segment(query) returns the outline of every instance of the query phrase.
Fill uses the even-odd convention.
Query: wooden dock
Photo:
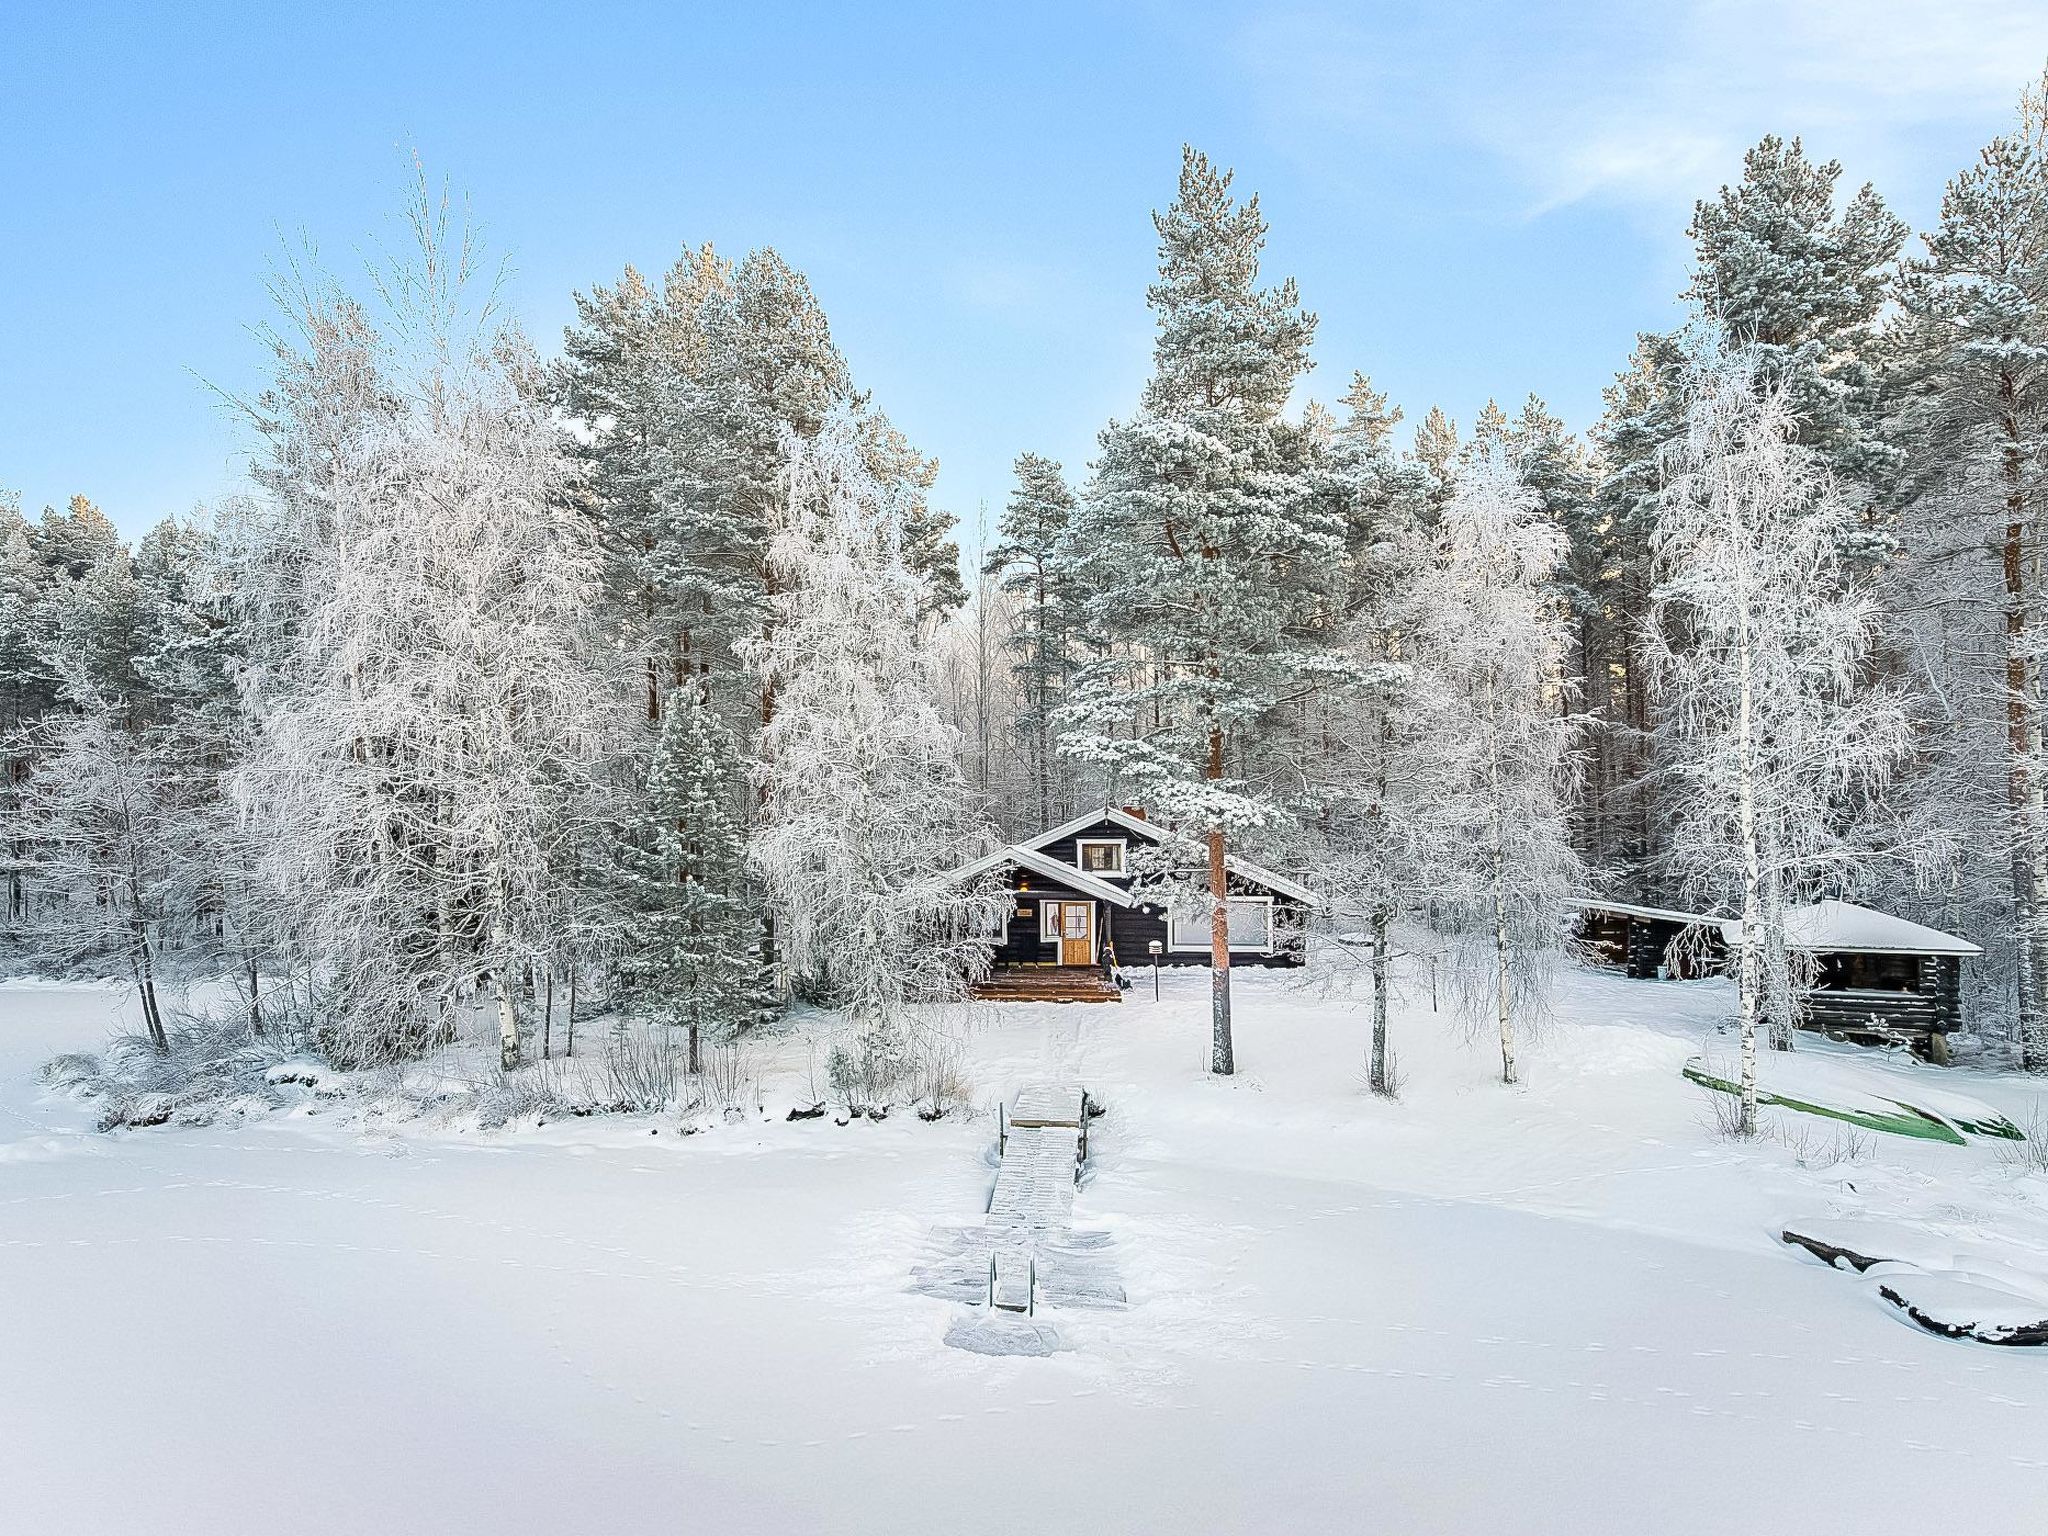
[[[990,1309],[1034,1314],[1037,1302],[1037,1256],[1041,1245],[1070,1231],[1079,1166],[1086,1153],[1086,1126],[1090,1108],[1085,1090],[1076,1085],[1041,1080],[1024,1086],[1004,1113],[1000,1164],[986,1216],[991,1252],[988,1302]]]
[[[1126,1304],[1108,1233],[1074,1230],[1073,1221],[1077,1179],[1088,1150],[1088,1122],[1101,1112],[1079,1085],[1055,1079],[1028,1083],[1000,1110],[1000,1160],[983,1221],[976,1226],[944,1228],[935,1233],[934,1253],[915,1273],[916,1290],[972,1308],[948,1329],[947,1344],[981,1353],[1046,1355],[1062,1347],[1056,1325],[1037,1314],[1040,1308],[1119,1308]]]

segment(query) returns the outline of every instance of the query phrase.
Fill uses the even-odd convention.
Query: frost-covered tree
[[[126,974],[137,989],[146,1035],[159,1052],[169,1049],[160,988],[177,963],[191,912],[191,785],[159,732],[132,728],[118,704],[98,694],[81,669],[64,665],[66,709],[52,713],[29,733],[35,764],[16,794],[15,830],[27,851],[23,861],[28,889],[23,923],[28,964],[60,973],[107,966]]]
[[[1338,909],[1362,913],[1371,942],[1372,1030],[1367,1077],[1373,1092],[1391,1096],[1395,1088],[1388,1024],[1394,933],[1399,919],[1419,917],[1466,855],[1458,690],[1443,668],[1448,648],[1438,627],[1447,616],[1432,540],[1422,525],[1420,487],[1410,479],[1408,496],[1387,497],[1389,467],[1377,412],[1354,401],[1351,421],[1339,432],[1333,473],[1354,483],[1349,611],[1343,632],[1349,677],[1319,700],[1305,764],[1311,786],[1304,815],[1306,864],[1321,871],[1328,894]]]
[[[1026,452],[1015,459],[1016,487],[998,525],[996,544],[985,555],[984,570],[1009,597],[1014,622],[1007,637],[1011,670],[1019,705],[1010,723],[1016,747],[1022,750],[1040,829],[1055,825],[1069,814],[1071,771],[1058,755],[1054,710],[1062,703],[1078,666],[1076,600],[1064,577],[1059,548],[1072,524],[1076,503],[1058,462]]]
[[[877,1099],[911,1070],[925,1041],[915,1004],[962,998],[967,981],[987,966],[989,929],[1008,898],[985,887],[952,884],[944,873],[993,836],[975,818],[957,761],[957,740],[938,709],[931,650],[923,638],[924,583],[903,563],[903,488],[875,477],[859,421],[846,414],[830,419],[814,439],[788,438],[784,521],[767,553],[775,584],[772,626],[744,651],[777,705],[762,737],[763,820],[750,852],[778,915],[779,959],[795,986],[845,1009],[852,1032],[832,1060],[835,1083],[850,1096]]]
[[[1976,857],[1957,860],[1954,879],[1974,884],[1993,859],[2007,872],[2004,927],[2014,934],[2017,1019],[2024,1060],[2032,1070],[2048,1070],[2048,770],[2043,747],[2041,536],[2038,528],[2048,436],[2048,79],[2026,93],[2016,130],[1992,140],[1972,167],[1950,182],[1924,257],[1909,262],[1899,297],[1904,319],[1895,331],[1902,427],[1911,448],[1918,505],[1910,518],[1895,607],[1926,681],[1928,747],[1912,772],[1921,799],[1945,807]],[[1993,833],[1977,812],[1995,792],[2003,801],[2004,827]],[[1995,756],[1978,721],[1995,718],[2004,726]],[[1978,781],[1992,764],[1999,788]]]
[[[1566,929],[1564,899],[1579,882],[1581,868],[1572,846],[1569,805],[1577,770],[1574,717],[1566,711],[1561,671],[1568,641],[1563,615],[1549,594],[1564,553],[1564,535],[1497,449],[1466,460],[1441,518],[1436,622],[1427,634],[1440,648],[1433,662],[1460,692],[1456,712],[1462,761],[1461,801],[1469,818],[1459,837],[1467,852],[1452,892],[1464,929],[1485,935],[1485,944],[1465,946],[1461,990],[1469,1017],[1486,1016],[1498,1031],[1504,1082],[1517,1082],[1516,1025],[1542,1006],[1552,961]]]
[[[1429,505],[1435,511],[1440,511],[1452,493],[1462,446],[1455,421],[1438,406],[1432,406],[1416,428],[1412,448],[1412,457],[1424,478]]]
[[[1734,959],[1740,994],[1741,1129],[1755,1131],[1758,1034],[1766,1027],[1780,1046],[1791,1045],[1797,979],[1785,941],[1784,912],[1842,871],[1844,814],[1879,789],[1907,746],[1906,720],[1895,696],[1868,686],[1872,599],[1845,577],[1842,534],[1859,519],[1855,501],[1815,451],[1799,445],[1791,384],[1763,382],[1760,353],[1704,327],[1690,339],[1683,381],[1687,428],[1657,513],[1654,653],[1661,703],[1671,726],[1670,770],[1681,784],[1672,857],[1691,895],[1741,918]]]
[[[1157,321],[1153,373],[1136,416],[1108,426],[1068,544],[1075,590],[1083,592],[1089,631],[1107,649],[1081,670],[1062,718],[1064,753],[1103,767],[1206,850],[1207,878],[1199,889],[1211,921],[1212,1070],[1232,1072],[1226,860],[1231,842],[1274,831],[1285,822],[1274,791],[1260,781],[1261,722],[1334,668],[1323,644],[1300,633],[1303,618],[1326,611],[1323,583],[1341,577],[1344,534],[1340,520],[1309,493],[1303,439],[1280,415],[1307,362],[1315,317],[1302,309],[1292,280],[1261,288],[1259,261],[1267,229],[1255,197],[1240,206],[1230,193],[1230,176],[1190,148],[1184,152],[1177,199],[1153,220],[1159,237],[1159,277],[1147,293]]]
[[[1787,141],[1772,134],[1746,153],[1741,182],[1698,204],[1688,233],[1695,245],[1695,262],[1687,297],[1735,335],[1753,344],[1758,386],[1785,388],[1800,443],[1821,453],[1838,480],[1870,504],[1889,492],[1901,460],[1881,427],[1876,326],[1890,295],[1890,275],[1908,231],[1868,183],[1836,210],[1840,163],[1811,161],[1798,138]],[[1854,549],[1871,546],[1853,527],[1842,530]]]
[[[31,528],[11,496],[0,495],[0,945],[13,945],[27,916],[27,858],[30,850],[22,834],[18,812],[19,794],[34,764],[30,733],[56,702],[58,684],[36,642],[42,632],[41,601],[52,576],[34,549]]]
[[[258,472],[268,494],[246,537],[260,737],[235,782],[246,813],[265,830],[264,874],[286,904],[311,978],[322,988],[321,1036],[336,1055],[357,1060],[416,1049],[452,1023],[454,1009],[488,990],[506,1067],[522,1058],[517,998],[524,968],[545,961],[554,885],[600,744],[604,683],[592,670],[585,624],[595,605],[597,570],[586,524],[566,510],[570,466],[530,348],[476,299],[473,247],[421,183],[409,213],[418,248],[409,264],[379,276],[388,311],[377,317],[323,279],[285,290],[296,340],[277,339],[275,384],[257,409],[267,451]]]

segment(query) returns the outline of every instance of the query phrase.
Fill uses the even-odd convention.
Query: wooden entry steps
[[[1097,968],[1015,967],[998,970],[972,987],[971,996],[977,1000],[998,1002],[1113,1003],[1122,1001],[1122,992],[1100,969]]]

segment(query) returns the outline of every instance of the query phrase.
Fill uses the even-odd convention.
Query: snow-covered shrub
[[[916,1058],[909,1040],[882,1020],[858,1028],[833,1044],[827,1056],[827,1073],[833,1092],[852,1109],[884,1105],[909,1074]]]
[[[290,1054],[284,1045],[253,1035],[241,1027],[198,1017],[167,1031],[163,1049],[148,1035],[117,1036],[100,1056],[73,1054],[53,1058],[42,1070],[45,1083],[103,1103],[99,1130],[166,1124],[204,1125],[229,1114],[263,1113],[306,1098],[305,1085],[272,1079],[270,1071]]]
[[[752,1053],[739,1040],[710,1044],[702,1050],[702,1068],[697,1078],[697,1085],[703,1102],[707,1107],[728,1113],[758,1107],[760,1100],[758,1074]]]
[[[621,1023],[607,1037],[603,1057],[603,1108],[614,1112],[662,1110],[679,1101],[687,1063],[684,1043],[668,1029],[636,1030]]]
[[[918,1060],[905,1084],[922,1117],[934,1120],[971,1105],[974,1084],[966,1069],[964,1050],[957,1036],[935,1028],[921,1038]]]
[[[2036,1100],[2031,1109],[2019,1122],[2023,1140],[1998,1139],[1992,1144],[2001,1162],[2025,1174],[2048,1176],[2048,1100]]]
[[[1800,1168],[1823,1170],[1842,1164],[1864,1161],[1870,1154],[1874,1144],[1872,1135],[1853,1126],[1839,1125],[1822,1126],[1803,1118],[1796,1122],[1782,1122],[1769,1125],[1764,1133],[1765,1137],[1786,1147]],[[1716,1095],[1726,1100],[1727,1095]]]
[[[476,1123],[481,1130],[496,1130],[523,1120],[556,1117],[583,1112],[565,1091],[561,1075],[537,1065],[534,1069],[503,1071],[496,1080],[482,1085],[474,1096]]]

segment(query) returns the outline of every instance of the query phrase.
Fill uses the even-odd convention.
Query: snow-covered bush
[[[42,1075],[46,1085],[101,1103],[100,1131],[165,1124],[204,1125],[225,1117],[268,1113],[333,1090],[316,1063],[306,1062],[307,1074],[279,1074],[275,1069],[297,1056],[285,1043],[254,1036],[238,1025],[196,1017],[168,1029],[162,1047],[150,1035],[119,1035],[99,1055],[61,1055],[45,1065]]]

